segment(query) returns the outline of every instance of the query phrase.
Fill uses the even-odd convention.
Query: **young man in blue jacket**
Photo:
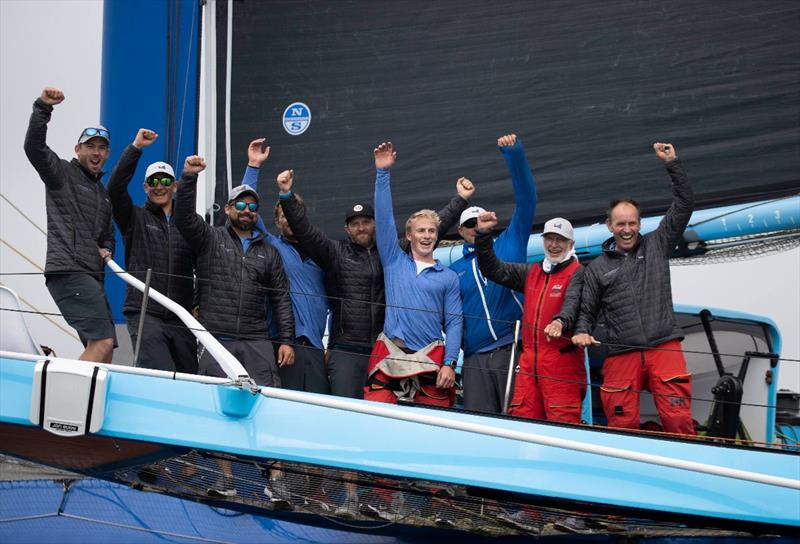
[[[466,409],[500,414],[504,403],[505,387],[514,336],[514,322],[522,317],[523,298],[506,287],[488,280],[480,272],[475,251],[477,218],[486,211],[476,205],[462,212],[458,231],[464,242],[462,258],[449,265],[458,275],[464,314],[464,360],[462,369],[464,405]],[[500,260],[513,263],[526,263],[527,245],[533,221],[537,199],[533,177],[522,146],[515,134],[501,136],[497,141],[498,148],[506,160],[512,180],[516,206],[509,226],[493,243],[494,252]]]

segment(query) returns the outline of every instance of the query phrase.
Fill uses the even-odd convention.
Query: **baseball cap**
[[[559,217],[548,220],[545,224],[543,229],[542,236],[549,233],[554,233],[570,240],[574,240],[573,228],[571,224],[568,220]]]
[[[346,213],[345,223],[349,223],[353,218],[362,216],[374,219],[374,211],[372,206],[368,204],[364,203],[358,203],[350,207]]]
[[[148,179],[155,174],[161,173],[166,174],[175,179],[174,171],[170,165],[164,162],[154,162],[147,167],[145,175],[145,179]]]
[[[84,129],[79,137],[78,144],[82,144],[91,139],[98,137],[106,140],[106,142],[110,144],[110,132],[106,128],[101,125],[96,125],[98,126],[88,127]]]
[[[464,224],[467,221],[471,219],[476,219],[482,214],[486,212],[486,210],[480,207],[476,206],[472,206],[463,211],[460,217],[459,226]]]
[[[249,193],[254,197],[256,201],[259,201],[259,196],[256,190],[251,187],[247,185],[242,185],[232,188],[229,194],[228,202],[232,202],[236,200],[244,195]]]

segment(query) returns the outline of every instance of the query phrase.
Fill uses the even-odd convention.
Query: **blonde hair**
[[[436,224],[437,230],[441,223],[441,219],[436,211],[428,209],[423,209],[413,213],[408,219],[406,223],[406,231],[408,234],[411,230],[413,221],[417,220],[422,218],[431,220]]]

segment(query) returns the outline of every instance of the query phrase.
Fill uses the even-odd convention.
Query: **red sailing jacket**
[[[531,267],[525,283],[525,298],[522,322],[523,354],[520,363],[522,371],[539,375],[543,370],[548,374],[556,373],[565,376],[577,372],[582,375],[584,354],[583,350],[577,349],[563,354],[559,350],[572,344],[568,337],[548,339],[543,330],[560,311],[568,285],[573,275],[581,266],[575,258],[571,263],[565,267],[549,274],[545,273],[538,264]]]

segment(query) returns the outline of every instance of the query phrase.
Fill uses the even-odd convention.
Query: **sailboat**
[[[198,147],[210,162],[200,211],[212,221],[237,174],[232,152],[266,129],[286,165],[296,165],[307,201],[318,203],[313,218],[331,234],[340,227],[338,214],[351,198],[369,195],[371,175],[361,159],[388,125],[409,159],[395,177],[407,183],[397,215],[445,197],[450,185],[430,183],[462,169],[474,172],[497,215],[508,218],[512,199],[494,161],[486,159],[485,142],[509,126],[533,127],[522,139],[535,154],[534,173],[540,186],[540,214],[574,217],[576,225],[593,222],[610,192],[634,192],[647,174],[637,147],[656,129],[685,137],[692,180],[698,179],[701,204],[675,257],[695,262],[797,246],[800,217],[791,119],[797,105],[779,91],[793,76],[774,72],[755,100],[744,100],[731,77],[763,78],[757,69],[785,59],[798,38],[786,29],[797,8],[774,14],[741,1],[732,8],[755,25],[739,29],[739,17],[718,18],[719,6],[692,6],[693,23],[678,24],[669,13],[625,4],[600,13],[595,5],[520,7],[463,3],[433,6],[414,14],[400,5],[379,11],[359,3],[301,7],[210,1],[204,6],[179,0],[159,4],[107,3],[102,123],[123,135],[156,110],[164,119],[164,157],[176,164]],[[454,411],[395,406],[255,386],[240,364],[188,315],[180,315],[228,374],[224,379],[165,373],[119,365],[94,365],[46,355],[28,332],[14,292],[4,290],[0,364],[0,454],[140,490],[311,527],[336,528],[369,535],[548,536],[574,531],[614,537],[742,537],[797,534],[800,529],[800,453],[788,435],[798,426],[777,412],[779,372],[796,372],[797,361],[781,360],[781,334],[772,319],[723,308],[676,306],[689,366],[695,377],[694,418],[707,429],[705,439],[616,431],[602,425],[602,412],[587,405],[587,425],[565,425]],[[349,518],[335,515],[344,482],[356,481],[365,504],[392,496],[378,518],[364,510]],[[291,481],[292,503],[276,510],[263,491],[276,462]],[[233,462],[236,496],[215,498],[206,492],[218,477],[217,460]],[[278,124],[301,97],[310,110],[308,131],[295,137]],[[595,256],[605,228],[599,223],[576,231],[580,258]],[[757,146],[762,161],[732,161],[762,122],[773,136]],[[157,105],[138,102],[129,84],[131,65],[139,79],[165,82],[155,90]],[[650,182],[643,231],[657,224],[667,191]],[[136,22],[168,21],[168,41],[139,41]],[[112,262],[108,293],[119,303],[124,284],[143,287]],[[436,149],[434,135],[443,131],[461,152],[457,160]],[[151,62],[144,66],[118,45],[135,41]],[[264,47],[257,28],[281,28]],[[595,23],[601,16],[616,19],[615,34]],[[439,259],[456,258],[458,246],[440,248]],[[643,419],[657,418],[652,402],[644,399]],[[506,29],[537,29],[530,38],[515,30],[509,47]],[[537,260],[537,237],[532,235],[528,259]],[[742,392],[736,401],[726,396],[726,384]],[[592,353],[591,368],[602,366],[602,353]],[[641,78],[644,84],[633,93],[622,90]],[[352,59],[338,64],[333,59],[349,50]],[[695,35],[710,37],[698,52]],[[670,49],[651,35],[670,36]],[[298,78],[287,92],[284,75]],[[725,133],[740,139],[722,147]],[[745,45],[738,61],[730,54]]]

